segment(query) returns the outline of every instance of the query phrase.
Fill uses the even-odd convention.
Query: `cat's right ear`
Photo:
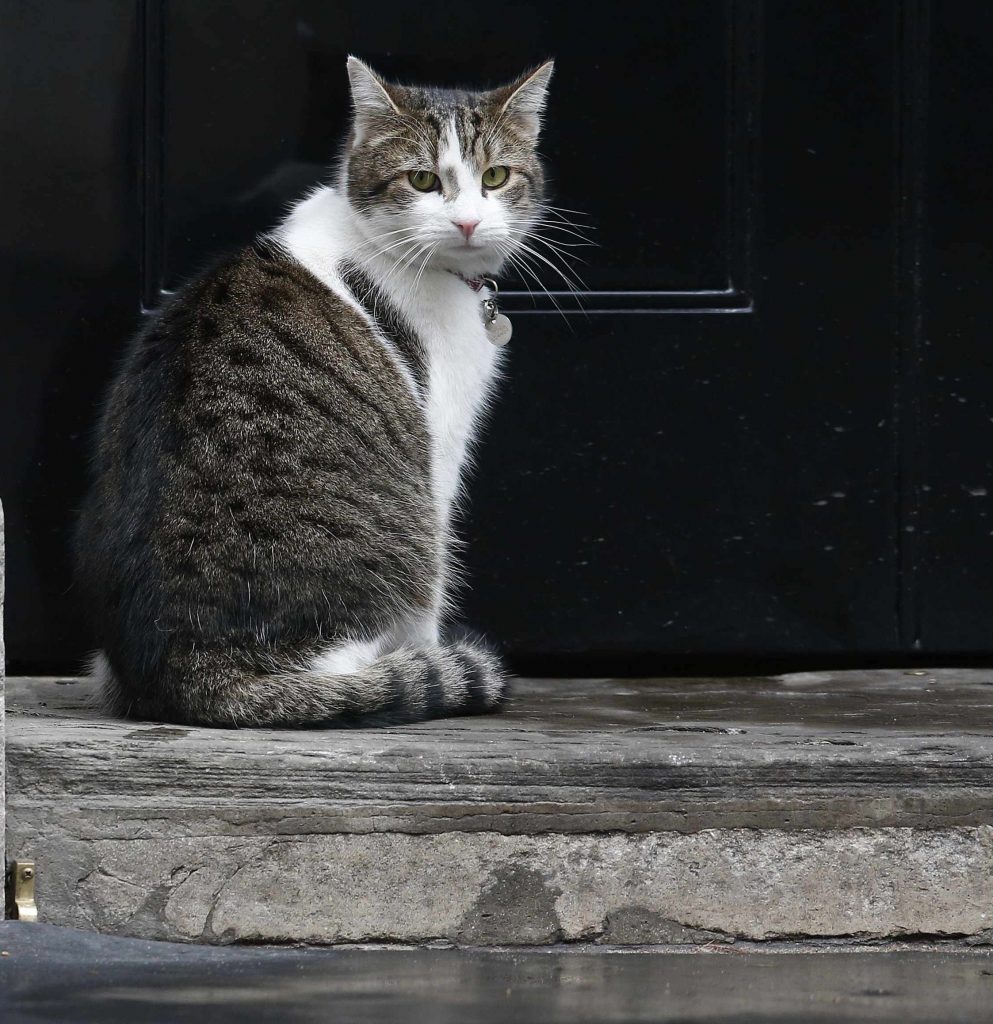
[[[349,77],[354,119],[354,144],[359,144],[371,121],[384,115],[400,113],[399,108],[390,94],[387,84],[370,68],[364,62],[353,56],[348,56],[347,69]]]

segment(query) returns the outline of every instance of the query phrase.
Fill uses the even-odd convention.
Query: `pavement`
[[[400,947],[336,948],[200,946],[108,936],[50,925],[1,922],[0,927],[0,1018],[5,1024],[97,1022],[104,1024],[273,1021],[288,1024],[334,1021],[530,1024],[644,1022],[708,1024],[874,1022],[954,1024],[993,1021],[993,949],[950,944],[857,946],[838,944],[740,944],[718,947],[558,947],[495,949]]]

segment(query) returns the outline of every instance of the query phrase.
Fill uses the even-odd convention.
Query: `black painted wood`
[[[991,272],[986,110],[993,86],[990,10],[978,0],[936,7],[923,0],[846,0],[825,6],[739,0],[628,4],[625,16],[577,17],[574,4],[509,5],[481,21],[475,8],[447,8],[445,29],[408,4],[243,3],[96,0],[88,5],[9,3],[1,16],[4,373],[0,374],[0,484],[8,514],[8,656],[20,672],[70,667],[88,646],[68,573],[68,532],[84,483],[87,439],[105,382],[140,313],[218,249],[247,239],[321,174],[345,122],[344,53],[357,52],[392,76],[448,82],[503,79],[550,53],[559,58],[546,143],[561,206],[587,211],[601,247],[587,253],[585,313],[563,317],[519,294],[511,375],[480,454],[468,523],[466,614],[522,667],[547,673],[701,671],[716,667],[992,655],[993,589],[986,583],[991,375],[984,320]]]
[[[604,18],[596,35],[570,4],[510,5],[483,26],[473,6],[451,8],[445,32],[410,4],[344,5],[305,0],[279,4],[250,0],[233,16],[227,5],[181,0],[166,7],[162,29],[163,93],[162,252],[150,275],[169,288],[220,245],[245,238],[280,215],[286,199],[322,178],[347,127],[348,99],[344,60],[354,50],[385,74],[401,80],[431,79],[442,84],[502,82],[551,54],[558,58],[558,79],[550,101],[545,145],[560,206],[579,211],[596,227],[600,248],[581,272],[594,292],[644,293],[637,304],[660,304],[656,292],[673,293],[675,302],[723,306],[748,304],[738,282],[746,275],[740,236],[752,193],[747,187],[747,146],[727,144],[742,133],[756,98],[755,67],[735,51],[749,21],[731,2],[639,4],[633,9],[638,31],[626,18]],[[646,60],[645,39],[651,39],[651,58]],[[228,45],[236,29],[239,45]]]
[[[993,594],[989,566],[993,548],[993,347],[990,343],[993,284],[993,185],[985,170],[993,159],[993,136],[983,125],[983,112],[993,105],[993,77],[990,70],[993,7],[985,4],[934,5],[932,20],[926,180],[927,216],[923,271],[924,288],[922,338],[920,353],[922,445],[920,465],[915,481],[921,507],[920,520],[914,524],[920,534],[920,644],[926,648],[986,653],[993,644]]]
[[[140,324],[139,253],[141,247],[139,169],[141,116],[137,6],[112,0],[42,5],[23,0],[0,7],[0,288],[0,484],[6,515],[7,555],[6,629],[8,665],[32,670],[48,664],[76,664],[89,643],[71,585],[68,548],[71,525],[85,485],[91,433],[102,393],[128,334]]]

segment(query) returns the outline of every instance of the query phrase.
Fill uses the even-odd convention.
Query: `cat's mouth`
[[[474,261],[482,257],[486,257],[494,253],[494,248],[489,242],[481,240],[469,242],[454,242],[444,247],[449,259]]]
[[[495,245],[492,238],[473,238],[469,240],[460,239],[448,241],[440,247],[435,258],[435,265],[457,274],[464,273],[472,277],[482,274],[495,272],[502,262],[499,247]]]

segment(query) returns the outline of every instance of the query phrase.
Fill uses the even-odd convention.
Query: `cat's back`
[[[382,412],[400,416],[417,406],[406,378],[357,306],[320,281],[273,242],[263,240],[221,259],[180,290],[133,341],[111,397],[151,369],[174,412],[182,410],[191,397],[197,404],[224,389],[252,394],[250,384],[259,386],[259,397],[300,385],[316,372],[322,379],[332,376],[358,380],[391,401],[393,407]]]
[[[417,518],[430,519],[428,438],[418,399],[402,369],[358,309],[270,242],[260,242],[221,259],[175,294],[132,341],[111,388],[98,432],[94,483],[83,509],[77,534],[77,563],[82,584],[98,618],[113,619],[123,632],[162,628],[189,595],[209,592],[218,606],[217,623],[227,623],[243,596],[244,580],[257,575],[258,551],[264,549],[273,604],[285,605],[285,587],[301,588],[300,567],[377,557],[410,573],[410,547],[398,545],[397,536]],[[253,591],[252,602],[260,613],[267,595]]]
[[[131,483],[150,467],[184,469],[224,482],[239,468],[276,481],[288,471],[318,470],[322,461],[346,455],[364,464],[380,459],[420,461],[428,446],[418,399],[402,369],[357,307],[325,285],[273,243],[260,241],[220,260],[180,290],[132,341],[108,397],[98,437],[97,477],[120,474]],[[291,453],[299,459],[295,465],[283,464]]]

